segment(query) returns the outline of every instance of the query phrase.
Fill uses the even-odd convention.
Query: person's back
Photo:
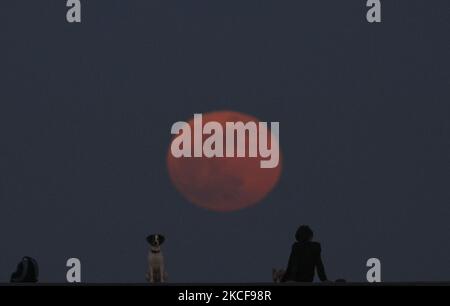
[[[286,272],[283,281],[308,282],[312,282],[314,279],[315,271],[316,269],[320,280],[325,282],[327,278],[321,258],[321,245],[317,242],[313,242],[311,241],[313,234],[311,229],[306,226],[301,226],[296,234],[297,242],[293,245]]]

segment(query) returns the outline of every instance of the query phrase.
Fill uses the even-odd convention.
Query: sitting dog
[[[165,272],[164,262],[164,258],[161,250],[161,246],[165,240],[164,236],[159,234],[154,234],[147,237],[146,239],[150,246],[148,256],[148,271],[146,275],[147,281],[151,283],[164,283],[167,279],[167,275]]]

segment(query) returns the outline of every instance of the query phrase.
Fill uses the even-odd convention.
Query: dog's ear
[[[159,243],[161,246],[164,242],[165,241],[165,237],[163,235],[159,234],[158,235]]]
[[[146,241],[150,244],[152,244],[154,240],[155,236],[156,235],[150,235],[146,237]]]

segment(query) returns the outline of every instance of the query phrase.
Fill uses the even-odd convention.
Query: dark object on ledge
[[[37,261],[31,257],[25,256],[18,265],[16,271],[11,275],[11,279],[10,282],[13,283],[34,283],[38,282],[39,273],[39,269]]]

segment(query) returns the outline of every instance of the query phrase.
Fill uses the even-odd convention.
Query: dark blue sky
[[[271,281],[271,268],[285,266],[295,230],[300,223],[311,224],[322,244],[325,265],[331,279],[365,280],[367,258],[378,257],[382,263],[383,281],[450,280],[450,119],[450,1],[383,1],[383,23],[375,25],[365,22],[365,1],[235,1],[201,1],[105,0],[83,1],[83,24],[71,26],[65,22],[65,1],[0,1],[0,239],[3,249],[0,258],[0,281],[6,281],[23,255],[35,256],[41,264],[41,281],[65,281],[65,261],[72,256],[82,259],[82,280],[90,282],[143,282],[146,265],[146,234],[161,231],[167,238],[164,250],[171,282],[232,282]],[[284,170],[278,186],[261,204],[250,209],[228,214],[211,213],[187,203],[175,190],[168,179],[165,161],[172,124],[195,113],[227,108],[253,115],[264,121],[279,121]]]

